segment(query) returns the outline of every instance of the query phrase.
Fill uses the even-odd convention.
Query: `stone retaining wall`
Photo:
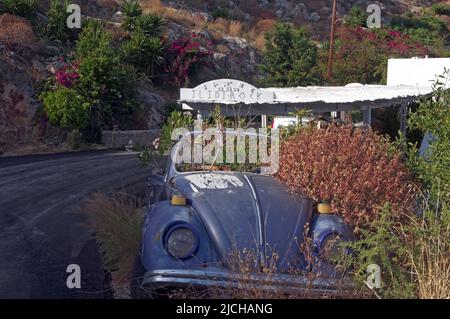
[[[142,130],[138,131],[102,131],[102,143],[109,148],[117,149],[121,149],[130,144],[130,140],[133,145],[148,146],[152,146],[155,139],[160,136],[161,130]]]

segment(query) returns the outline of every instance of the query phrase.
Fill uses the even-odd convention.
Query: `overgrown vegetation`
[[[317,83],[317,78],[312,71],[316,64],[317,54],[317,47],[310,39],[306,31],[300,28],[295,28],[292,24],[286,23],[278,22],[273,30],[266,33],[266,49],[261,67],[262,72],[268,74],[261,83],[267,86],[281,87],[286,86],[292,87],[299,86],[305,86]]]
[[[435,83],[433,95],[422,100],[417,111],[410,116],[409,128],[418,130],[423,134],[432,134],[433,138],[427,152],[421,156],[416,145],[409,144],[406,150],[408,166],[417,180],[416,186],[420,193],[416,201],[416,209],[403,211],[401,221],[397,220],[390,206],[385,206],[380,217],[363,230],[359,240],[350,246],[356,253],[345,261],[354,271],[356,281],[361,285],[367,277],[366,269],[369,264],[378,264],[381,269],[382,286],[378,289],[372,287],[371,291],[379,298],[448,298],[450,294],[450,190],[449,169],[450,165],[450,118],[449,101],[450,91],[444,86],[448,79],[448,71]]]
[[[139,251],[141,236],[141,228],[143,220],[142,205],[138,200],[129,194],[119,193],[115,193],[110,196],[102,193],[95,193],[90,199],[85,202],[81,208],[82,212],[88,214],[93,221],[93,225],[96,232],[96,239],[102,256],[105,269],[113,274],[114,281],[126,281],[130,278],[135,258]]]
[[[45,36],[51,39],[59,40],[63,42],[69,39],[71,34],[70,30],[67,26],[67,19],[69,15],[66,11],[69,4],[68,0],[60,1],[62,0],[51,0],[50,7],[47,13],[48,20],[47,24],[44,28]]]
[[[288,185],[294,190],[305,193],[311,198],[317,201],[328,200],[331,204],[333,212],[342,216],[347,223],[358,227],[365,226],[377,218],[383,205],[388,202],[392,205],[393,213],[398,217],[400,213],[411,209],[413,201],[413,191],[409,174],[402,160],[401,154],[393,148],[388,140],[369,130],[347,126],[331,125],[324,129],[308,128],[301,129],[282,144],[280,151],[280,168],[277,174],[277,178]]]
[[[73,127],[83,132],[86,141],[99,141],[101,128],[119,124],[124,128],[131,121],[134,113],[140,107],[134,99],[135,91],[132,84],[136,77],[133,69],[121,64],[120,54],[112,47],[110,34],[104,30],[102,24],[97,21],[90,21],[83,30],[77,43],[73,60],[66,61],[66,66],[58,72],[56,78],[52,80],[48,90],[41,95],[44,106],[50,120],[54,123],[64,127],[68,126],[60,114],[72,114],[72,118],[88,119],[71,124]],[[73,96],[78,98],[72,100]],[[71,77],[70,74],[77,74]]]
[[[36,17],[36,12],[38,5],[38,0],[3,0],[0,4],[0,14],[7,13],[23,17],[31,20]]]
[[[345,15],[343,20],[345,25],[352,27],[367,27],[367,19],[368,15],[361,7],[357,6],[353,6],[347,15]]]

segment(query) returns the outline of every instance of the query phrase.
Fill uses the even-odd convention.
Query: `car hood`
[[[279,268],[284,268],[304,262],[299,247],[304,238],[304,231],[306,224],[310,221],[312,212],[312,202],[304,197],[292,194],[285,186],[271,177],[247,173],[211,172],[201,172],[178,175],[174,178],[173,182],[176,188],[186,196],[191,206],[195,209],[203,223],[218,253],[224,262],[229,262],[230,253],[246,249],[256,253],[261,262],[275,262]]]

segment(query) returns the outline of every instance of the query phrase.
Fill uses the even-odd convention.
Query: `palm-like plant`
[[[135,19],[134,26],[135,31],[142,33],[146,36],[151,37],[160,37],[162,34],[166,25],[166,21],[160,16],[155,14],[148,15],[139,16]]]
[[[47,37],[51,39],[55,39],[63,41],[67,40],[70,36],[70,30],[67,26],[67,19],[69,15],[66,11],[69,4],[68,0],[52,0],[49,11],[47,13],[48,18],[47,29]]]
[[[165,60],[164,57],[164,45],[162,39],[155,37],[146,37],[142,32],[137,32],[132,35],[129,41],[125,42],[122,46],[121,50],[124,60],[136,66],[140,70],[150,75],[154,75],[157,68],[163,64]]]
[[[0,13],[7,13],[23,17],[29,19],[34,18],[36,14],[38,6],[38,0],[2,0],[0,3]]]
[[[142,9],[139,4],[137,0],[124,0],[123,3],[122,7],[124,19],[123,17],[122,27],[126,30],[129,31],[133,31],[134,29],[135,22],[136,18],[142,15]]]

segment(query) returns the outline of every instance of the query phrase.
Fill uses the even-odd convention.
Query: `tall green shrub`
[[[48,20],[47,26],[45,27],[48,38],[64,41],[68,40],[70,36],[70,30],[67,26],[67,19],[69,15],[66,11],[69,4],[68,0],[52,0],[51,2],[49,11],[47,12]]]
[[[432,138],[429,148],[424,157],[419,157],[417,148],[413,145],[409,150],[409,164],[420,180],[429,191],[433,202],[437,202],[448,207],[450,203],[450,107],[450,89],[445,89],[445,86],[448,82],[450,78],[450,70],[446,70],[444,74],[439,76],[439,79],[435,82],[433,94],[422,99],[416,112],[411,114],[409,118],[409,128],[420,131],[423,134],[431,134]]]
[[[280,87],[287,86],[304,86],[316,83],[317,79],[314,74],[313,69],[316,64],[317,54],[317,50],[316,46],[310,39],[306,31],[300,28],[295,28],[292,24],[286,23],[278,22],[273,30],[267,33],[265,37],[266,43],[266,50],[263,57],[263,62],[260,67],[263,72],[267,74],[266,78],[262,82],[263,85]]]
[[[90,103],[74,89],[60,86],[54,91],[44,93],[42,99],[48,118],[51,122],[60,126],[60,127],[74,130],[83,129],[87,126],[90,113]]]

